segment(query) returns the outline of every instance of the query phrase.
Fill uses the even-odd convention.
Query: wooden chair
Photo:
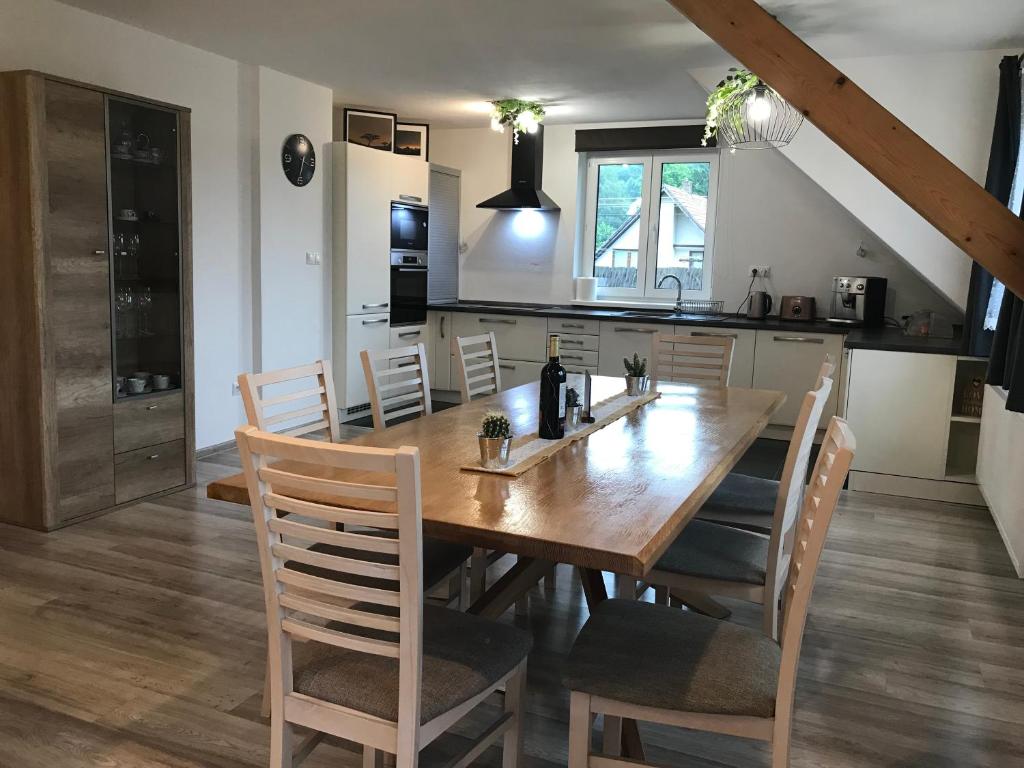
[[[779,598],[793,547],[792,535],[803,498],[804,481],[815,431],[833,384],[832,379],[824,378],[817,389],[806,394],[803,400],[777,492],[769,536],[701,520],[693,520],[687,525],[644,579],[647,584],[656,587],[656,601],[663,602],[668,592],[678,591],[686,604],[703,609],[701,601],[692,599],[694,595],[732,597],[764,605],[764,634],[776,638]]]
[[[276,435],[246,425],[235,432],[253,506],[265,595],[271,675],[271,768],[296,765],[326,733],[364,745],[364,766],[375,766],[383,753],[394,754],[397,768],[416,768],[420,751],[493,693],[505,685],[504,713],[452,765],[467,766],[499,737],[504,737],[504,767],[515,768],[520,752],[529,634],[512,626],[427,604],[423,602],[420,464],[418,448],[402,447],[395,450],[329,444]],[[293,640],[305,641],[316,650],[305,663],[294,664]],[[316,466],[351,472],[351,480],[328,480],[316,475]],[[390,536],[375,536],[334,530],[336,524],[372,527]],[[314,735],[293,754],[293,727],[313,728]],[[315,552],[294,542],[318,543],[344,549],[344,557]],[[282,459],[312,465],[312,471],[274,469],[270,463]],[[305,572],[288,567],[291,562],[305,565]],[[312,492],[321,502],[301,500]]]
[[[500,370],[495,336],[493,332],[470,337],[456,337],[457,359],[461,397],[463,403],[469,403],[473,396],[494,394],[501,391]]]
[[[828,428],[796,529],[794,553],[786,575],[780,644],[754,629],[648,603],[610,599],[597,606],[577,639],[564,667],[563,682],[571,690],[569,768],[623,768],[646,764],[617,758],[622,718],[627,718],[766,741],[771,744],[772,768],[788,767],[797,668],[807,611],[828,528],[855,450],[855,439],[845,422],[834,416]],[[604,714],[604,754],[592,754],[591,739],[592,716]]]
[[[723,387],[727,385],[733,350],[734,340],[726,336],[700,336],[656,334],[653,339],[650,369],[650,379],[654,388],[659,381]]]
[[[303,436],[326,429],[330,442],[340,442],[338,411],[330,361],[319,360],[311,364],[261,373],[242,373],[237,378],[248,423],[264,431],[279,431],[273,427],[284,424],[292,424],[281,433],[292,436]],[[295,382],[307,381],[309,386],[297,387]]]
[[[772,525],[782,498],[779,481],[735,473],[728,474],[704,504],[697,515],[698,519],[716,522],[766,535],[771,533]],[[784,477],[792,457],[803,456],[799,463],[793,467],[791,474],[805,483],[811,447],[821,417],[810,419],[803,429],[794,427],[784,467]],[[835,368],[835,359],[831,354],[827,354],[819,370],[813,389],[818,391],[824,378],[832,378]]]
[[[364,350],[360,353],[370,399],[374,426],[377,431],[385,429],[389,420],[415,414],[428,415],[432,413],[432,407],[425,345],[420,344],[381,351]]]

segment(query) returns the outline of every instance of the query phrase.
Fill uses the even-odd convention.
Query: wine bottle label
[[[566,400],[567,384],[563,381],[559,387],[559,393],[558,410],[559,418],[565,418],[566,414]]]

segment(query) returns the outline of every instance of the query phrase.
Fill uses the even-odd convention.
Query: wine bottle
[[[549,361],[541,371],[540,392],[540,419],[539,436],[543,439],[560,439],[564,437],[566,420],[566,371],[559,361],[560,337],[556,334],[549,335],[548,350]]]

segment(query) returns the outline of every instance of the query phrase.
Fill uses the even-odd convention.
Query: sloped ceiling
[[[431,0],[376,0],[370,3],[351,0],[178,0],[160,3],[135,0],[69,0],[68,3],[246,63],[260,64],[333,88],[337,102],[386,108],[439,125],[485,125],[482,101],[512,96],[536,98],[554,105],[549,122],[580,122],[700,117],[705,93],[686,71],[729,61],[721,50],[663,0]],[[1024,4],[1018,0],[901,0],[773,0],[763,4],[827,57],[995,48],[1024,44]]]

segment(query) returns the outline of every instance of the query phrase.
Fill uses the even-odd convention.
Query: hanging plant
[[[522,131],[530,133],[535,133],[545,114],[545,109],[540,103],[518,99],[504,99],[491,102],[494,108],[492,112],[491,128],[502,133],[507,125],[512,127],[514,143],[518,143],[518,134]]]
[[[717,136],[721,117],[726,106],[735,98],[739,98],[755,89],[761,82],[757,76],[745,69],[730,68],[730,74],[725,77],[708,96],[707,103],[705,132],[702,141],[702,146],[706,146],[710,139]]]

